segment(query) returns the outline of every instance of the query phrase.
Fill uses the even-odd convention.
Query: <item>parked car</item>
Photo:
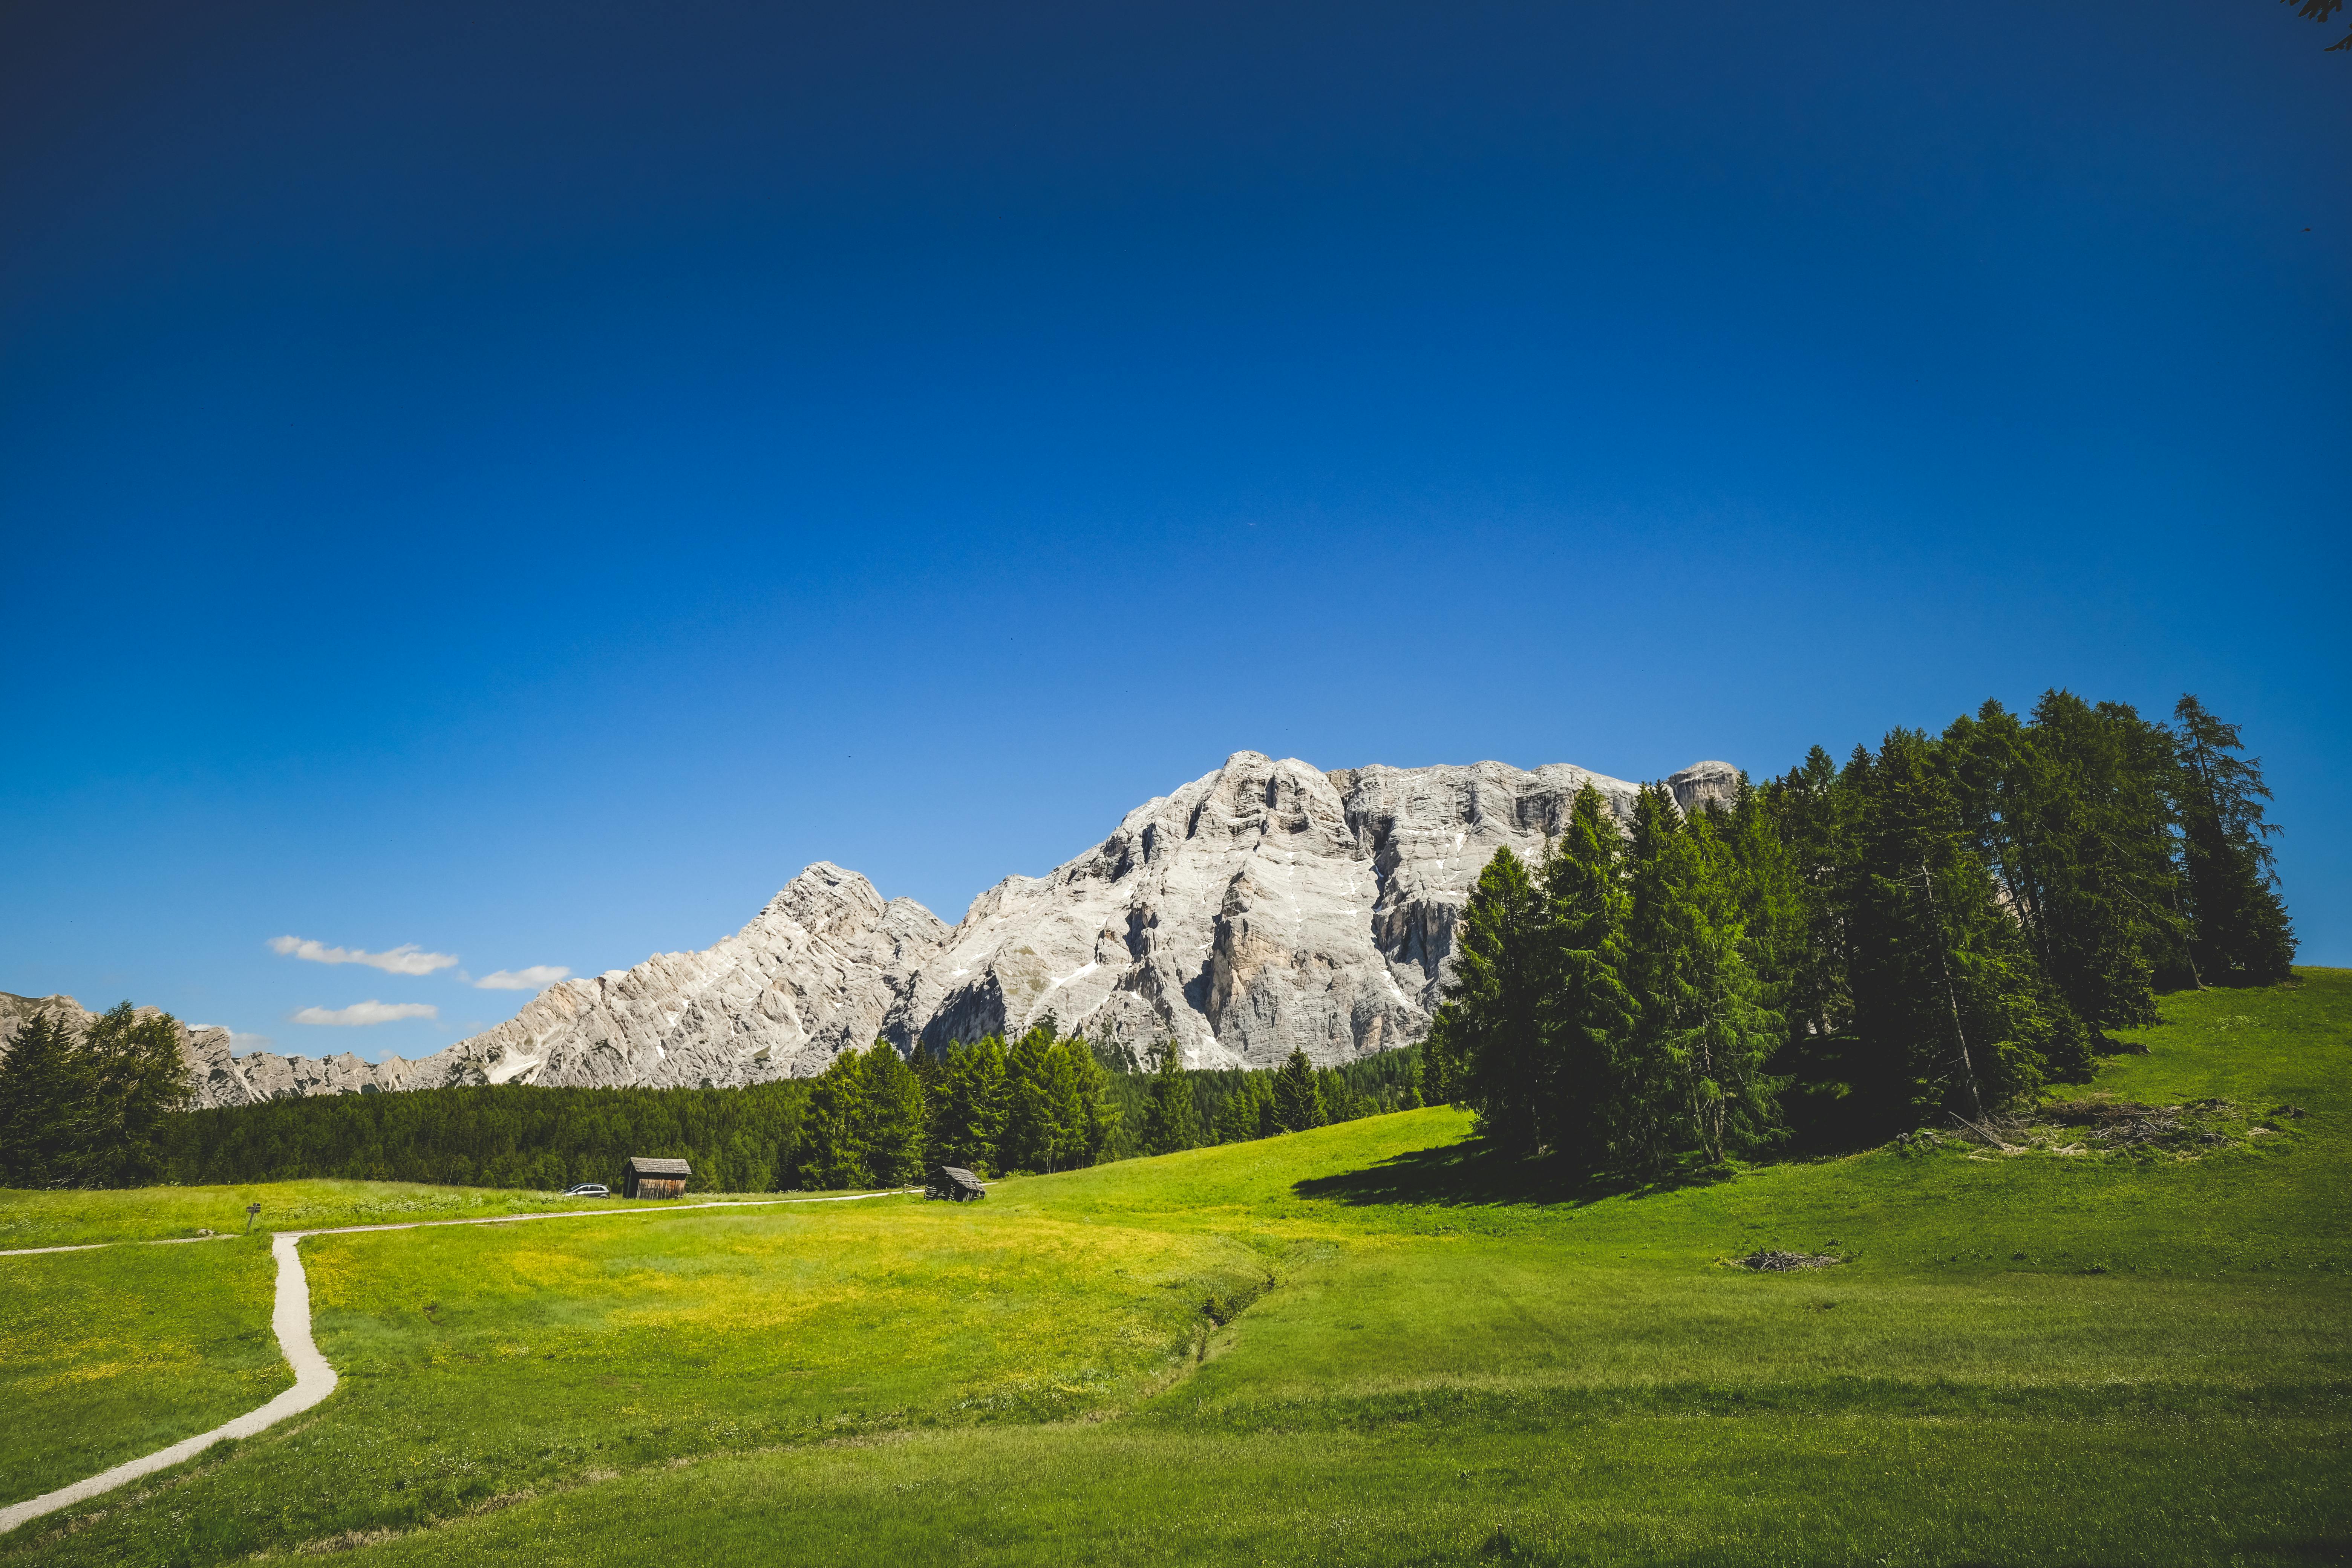
[[[610,1195],[609,1189],[605,1184],[587,1183],[576,1184],[566,1189],[564,1195],[585,1197],[606,1197]]]

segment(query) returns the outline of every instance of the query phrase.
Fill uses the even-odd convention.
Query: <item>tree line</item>
[[[1282,1068],[1275,1069],[1185,1069],[1173,1042],[1162,1042],[1147,1052],[1148,1071],[1113,1079],[1130,1101],[1129,1121],[1136,1127],[1133,1152],[1154,1155],[1201,1146],[1245,1142],[1421,1106],[1420,1047],[1415,1045],[1328,1067],[1315,1067],[1302,1050],[1294,1049]]]
[[[911,1184],[924,1180],[934,1165],[957,1165],[985,1175],[1069,1170],[1133,1155],[1271,1136],[1420,1103],[1412,1052],[1391,1053],[1332,1068],[1317,1068],[1297,1050],[1280,1070],[1185,1071],[1172,1041],[1151,1048],[1150,1074],[1136,1074],[1082,1037],[1064,1036],[1050,1015],[1010,1042],[992,1036],[906,1058],[886,1042],[842,1054],[814,1081],[794,1168],[797,1185],[811,1189]]]
[[[1457,926],[1455,971],[1424,1048],[1424,1092],[1474,1108],[1483,1135],[1512,1152],[1554,1152],[1592,1167],[1650,1172],[1681,1157],[1711,1163],[1767,1149],[1794,1134],[1820,1142],[1864,1142],[1950,1115],[1979,1120],[2053,1081],[2083,1081],[2111,1029],[2154,1022],[2158,989],[2287,980],[2294,940],[2275,876],[2259,760],[2245,757],[2239,731],[2184,696],[2169,725],[2053,689],[2022,719],[1992,701],[1934,736],[1900,728],[1838,766],[1819,746],[1790,773],[1685,816],[1663,786],[1644,787],[1622,826],[1589,784],[1537,866],[1500,850],[1482,873]]]
[[[765,1192],[789,1186],[809,1085],[787,1081],[732,1089],[545,1088],[513,1084],[281,1099],[252,1105],[201,1110],[170,1119],[160,1179],[185,1185],[334,1177],[555,1191],[585,1181],[618,1186],[624,1163],[632,1155],[686,1158],[698,1190]]]
[[[45,1018],[26,1028],[0,1067],[0,1186],[72,1187],[334,1178],[553,1190],[582,1181],[614,1184],[632,1154],[686,1158],[699,1191],[831,1190],[919,1183],[936,1163],[959,1163],[988,1175],[1063,1170],[1148,1152],[1263,1137],[1420,1104],[1414,1047],[1319,1069],[1298,1055],[1281,1071],[1182,1071],[1171,1048],[1157,1055],[1158,1071],[1137,1074],[1047,1018],[1010,1043],[994,1037],[908,1059],[884,1042],[839,1055],[820,1077],[734,1089],[599,1089],[500,1085],[286,1099],[191,1111],[170,1017],[137,1018],[125,1002],[79,1038]]]

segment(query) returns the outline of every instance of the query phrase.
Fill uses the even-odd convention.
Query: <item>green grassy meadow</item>
[[[139,1247],[29,1258],[0,1258],[0,1407],[16,1418],[0,1422],[0,1504],[23,1500],[156,1449],[262,1405],[294,1381],[274,1341],[269,1323],[275,1268],[266,1242],[226,1241],[179,1247]]]
[[[869,1202],[318,1237],[305,1243],[320,1344],[344,1379],[328,1404],[268,1434],[0,1540],[9,1563],[203,1564],[335,1549],[380,1563],[770,1561],[908,1563],[2304,1563],[2352,1556],[2352,971],[2307,970],[2297,986],[2169,995],[2141,1055],[2105,1063],[2094,1089],[2158,1102],[2231,1099],[2227,1142],[2200,1152],[1995,1153],[1956,1144],[1763,1165],[1713,1183],[1608,1194],[1482,1157],[1452,1110],[1406,1112],[1282,1138],[998,1184],[982,1205]],[[98,1441],[133,1391],[110,1341],[62,1338],[20,1379],[13,1357],[79,1289],[100,1317],[181,1314],[267,1339],[267,1252],[243,1242],[16,1258],[0,1319],[14,1425]],[[543,1206],[530,1195],[316,1183],[254,1193],[282,1228]],[[0,1224],[81,1239],[205,1221],[192,1194],[0,1195]],[[197,1341],[158,1383],[212,1390],[89,1470],[261,1401],[248,1344]],[[1759,1247],[1831,1253],[1847,1261],[1813,1273],[1752,1275],[1727,1261]],[[293,1221],[277,1211],[340,1204],[354,1219]],[[204,1268],[217,1305],[183,1308]]]

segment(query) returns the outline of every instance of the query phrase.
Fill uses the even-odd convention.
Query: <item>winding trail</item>
[[[0,1509],[0,1536],[33,1520],[181,1463],[222,1440],[250,1436],[321,1403],[337,1384],[337,1374],[314,1344],[307,1279],[298,1249],[301,1240],[316,1236],[619,1215],[674,1215],[683,1210],[735,1209],[782,1205],[849,1202],[921,1190],[908,1188],[824,1197],[719,1202],[618,1209],[555,1211],[544,1213],[330,1227],[278,1233],[272,1239],[278,1264],[272,1324],[282,1354],[297,1374],[295,1383],[261,1406],[210,1430],[40,1496]],[[209,1238],[170,1238],[163,1242],[89,1244],[0,1251],[0,1258],[89,1250],[121,1245],[159,1245]]]

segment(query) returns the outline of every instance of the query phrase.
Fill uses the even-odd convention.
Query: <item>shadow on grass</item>
[[[1357,1205],[1574,1205],[1613,1196],[1640,1196],[1729,1180],[1736,1173],[1727,1167],[1690,1165],[1643,1175],[1580,1167],[1558,1157],[1515,1158],[1475,1140],[1467,1142],[1399,1154],[1364,1170],[1299,1181],[1293,1189],[1297,1196]]]

